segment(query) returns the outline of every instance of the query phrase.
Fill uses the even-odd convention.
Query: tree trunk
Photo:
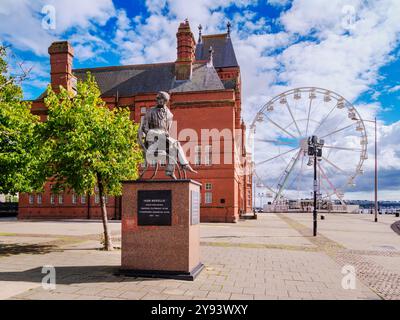
[[[102,218],[104,233],[104,249],[108,251],[112,251],[114,249],[113,246],[108,226],[108,221],[107,210],[105,201],[104,196],[104,189],[100,174],[97,174],[98,181],[98,185],[100,201],[101,208]]]

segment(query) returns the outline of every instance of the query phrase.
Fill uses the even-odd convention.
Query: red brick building
[[[251,212],[252,205],[251,157],[244,144],[246,128],[241,118],[241,87],[240,68],[237,62],[229,31],[223,34],[209,35],[200,35],[197,44],[187,21],[180,24],[177,34],[177,59],[173,62],[139,65],[117,66],[82,69],[72,69],[73,57],[73,48],[66,42],[55,42],[49,48],[51,71],[51,85],[55,91],[61,85],[72,91],[76,83],[76,79],[84,79],[88,70],[94,75],[102,92],[102,97],[109,107],[125,107],[130,109],[132,120],[139,123],[146,109],[155,105],[155,97],[158,91],[165,91],[171,94],[170,107],[176,122],[175,135],[186,151],[193,168],[199,172],[195,175],[190,173],[188,177],[202,182],[201,207],[201,222],[236,222],[240,213]],[[83,196],[68,192],[55,195],[50,192],[51,185],[47,184],[42,194],[24,194],[20,195],[19,212],[19,219],[46,218],[97,218],[101,216],[98,196]],[[107,201],[109,219],[119,219],[121,210],[119,197],[110,197]],[[32,112],[39,115],[44,122],[47,114],[42,95],[33,102]],[[165,178],[165,173],[161,169],[156,178]],[[197,139],[187,139],[195,134]],[[145,178],[152,173],[146,172]]]

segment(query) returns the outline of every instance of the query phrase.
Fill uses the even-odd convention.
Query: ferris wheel
[[[273,203],[283,200],[309,199],[313,188],[313,177],[312,158],[308,156],[309,141],[315,136],[323,142],[322,155],[317,162],[318,172],[318,192],[321,199],[337,199],[344,205],[344,192],[355,185],[356,177],[363,174],[362,166],[367,157],[367,146],[368,142],[365,125],[360,115],[354,106],[342,96],[330,90],[312,87],[303,87],[287,91],[275,97],[267,103],[259,110],[250,127],[250,135],[254,148],[253,152],[254,162],[253,170],[255,182],[266,188]]]

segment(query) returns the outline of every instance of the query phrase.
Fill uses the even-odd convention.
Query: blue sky
[[[30,78],[22,84],[26,99],[35,98],[42,92],[49,80],[49,60],[47,49],[51,42],[62,39],[70,40],[75,50],[74,68],[170,61],[175,60],[175,35],[179,23],[188,17],[197,39],[197,24],[203,24],[203,34],[225,32],[228,19],[232,24],[232,37],[242,74],[244,119],[249,123],[260,107],[271,98],[285,90],[301,86],[316,86],[330,89],[344,96],[355,104],[364,118],[378,117],[380,121],[381,168],[386,176],[400,172],[400,137],[400,97],[400,0],[250,0],[145,0],[40,0],[36,1],[20,0],[2,0],[0,4],[0,42],[11,45],[14,54],[11,72],[18,73],[15,61],[24,61],[24,68],[32,67]],[[42,19],[49,16],[49,12],[43,8],[55,8],[55,29],[47,29],[42,26]],[[400,183],[384,186],[387,190],[387,198],[396,198]],[[365,180],[366,185],[373,165],[367,162]],[[392,157],[391,161],[386,160],[388,153]]]

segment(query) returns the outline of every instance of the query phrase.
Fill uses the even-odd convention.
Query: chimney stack
[[[177,38],[177,59],[175,63],[175,70],[176,80],[190,80],[192,73],[192,65],[195,59],[195,42],[193,34],[191,31],[189,23],[187,19],[181,23],[178,29]]]
[[[58,93],[60,85],[69,91],[74,91],[75,78],[72,74],[72,65],[74,53],[72,46],[66,41],[61,41],[59,42],[53,42],[49,48],[48,52],[50,56],[51,74],[51,85],[53,90]]]

